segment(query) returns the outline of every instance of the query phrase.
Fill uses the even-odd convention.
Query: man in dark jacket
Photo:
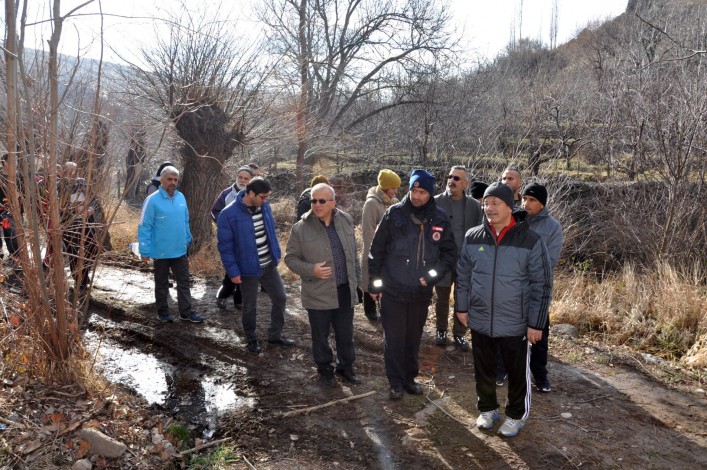
[[[546,245],[552,269],[558,264],[563,243],[563,233],[560,223],[550,215],[546,206],[548,195],[545,186],[537,183],[531,183],[522,190],[523,209],[528,213],[528,223],[531,229],[538,234]],[[551,391],[551,386],[547,376],[548,339],[549,335],[549,320],[544,327],[542,339],[531,345],[530,368],[538,391],[547,393]]]
[[[450,272],[435,287],[437,298],[435,306],[437,332],[435,341],[438,346],[446,346],[449,317],[449,305],[452,288],[452,284],[456,284],[456,261],[461,250],[464,236],[469,229],[480,224],[482,220],[482,211],[479,203],[466,193],[468,183],[466,167],[460,166],[453,166],[447,176],[447,186],[445,192],[435,196],[435,202],[438,207],[444,210],[450,220],[453,235],[458,251],[457,258]],[[453,313],[453,339],[455,347],[463,351],[469,351],[470,347],[465,337],[467,330],[466,326],[461,324],[457,316]]]
[[[526,213],[521,209],[514,212],[513,191],[504,183],[494,183],[485,191],[483,203],[485,218],[483,225],[473,228],[466,234],[460,259],[457,268],[457,315],[462,322],[471,328],[478,409],[481,413],[476,422],[477,427],[490,430],[499,417],[495,383],[496,356],[499,349],[509,378],[509,385],[506,412],[507,418],[499,430],[500,434],[509,437],[515,436],[522,429],[529,414],[531,390],[528,383],[528,341],[532,344],[540,340],[547,320],[553,281],[552,272],[546,248],[539,236],[529,228],[525,220]]]
[[[435,186],[435,177],[423,169],[411,172],[410,191],[401,202],[390,207],[386,212],[377,229],[371,246],[369,258],[369,292],[374,300],[381,300],[381,320],[384,333],[384,357],[387,377],[390,385],[389,396],[392,400],[402,399],[404,390],[411,394],[422,394],[422,387],[414,381],[419,372],[418,358],[421,336],[426,319],[434,285],[440,281],[452,267],[457,252],[449,220],[444,212],[437,207],[432,196]]]
[[[268,200],[272,190],[269,182],[261,178],[253,178],[244,190],[239,192],[234,201],[219,213],[217,224],[218,248],[222,262],[228,276],[233,283],[241,286],[243,303],[242,322],[248,351],[258,355],[262,349],[256,333],[256,309],[259,283],[265,288],[272,304],[267,343],[290,347],[294,345],[294,341],[282,335],[286,302],[286,295],[283,282],[277,270],[277,266],[281,257],[281,252],[275,229],[275,223]]]
[[[215,200],[212,206],[210,213],[212,219],[215,224],[221,211],[235,200],[239,192],[245,189],[247,185],[254,176],[256,176],[250,166],[244,166],[239,168],[236,174],[236,181],[230,186],[224,189]],[[225,273],[222,285],[217,292],[216,302],[218,309],[225,310],[227,307],[226,300],[233,295],[234,305],[235,308],[241,308],[242,302],[241,287],[232,283],[227,273]]]

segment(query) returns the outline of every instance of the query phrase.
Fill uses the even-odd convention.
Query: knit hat
[[[378,184],[382,190],[395,189],[399,188],[401,185],[401,179],[396,173],[391,170],[387,169],[382,169],[379,173],[377,178]]]
[[[469,192],[473,198],[478,200],[483,198],[484,192],[488,187],[487,183],[480,181],[475,181],[471,183]]]
[[[324,176],[322,175],[318,175],[313,177],[310,183],[310,188],[316,186],[314,185],[322,183],[329,184],[329,180]]]
[[[514,208],[514,194],[512,189],[507,185],[501,182],[495,182],[490,185],[485,191],[483,195],[484,200],[490,196],[496,197],[500,199],[504,202],[512,209]]]
[[[536,199],[544,206],[546,205],[548,196],[547,189],[543,185],[536,183],[531,183],[524,188],[522,192],[522,196],[530,196]]]
[[[249,166],[246,165],[239,168],[236,173],[237,174],[243,171],[248,172],[252,178],[254,175],[252,168]]]
[[[418,188],[423,189],[432,195],[434,194],[435,190],[435,177],[427,171],[422,169],[415,169],[411,174],[409,185],[409,189]]]

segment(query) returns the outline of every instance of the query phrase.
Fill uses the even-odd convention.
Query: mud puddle
[[[239,395],[234,389],[231,381],[210,372],[190,366],[156,346],[147,342],[128,339],[124,344],[99,331],[107,331],[110,321],[92,314],[89,330],[84,335],[86,347],[95,357],[94,367],[109,380],[127,387],[144,398],[149,404],[176,414],[193,428],[201,432],[204,439],[210,439],[216,431],[219,418],[224,412],[238,408],[254,406],[254,399],[246,396]]]

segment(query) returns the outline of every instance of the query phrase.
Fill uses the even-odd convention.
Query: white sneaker
[[[507,417],[503,424],[499,429],[498,433],[506,437],[515,437],[524,426],[525,424],[524,420],[518,420],[511,418]]]
[[[500,417],[498,409],[490,411],[483,412],[479,415],[476,421],[476,427],[484,429],[490,429],[494,426],[494,421],[499,419]]]

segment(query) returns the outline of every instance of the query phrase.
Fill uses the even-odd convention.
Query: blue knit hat
[[[432,195],[434,195],[435,189],[435,177],[427,171],[422,169],[415,169],[411,174],[409,185],[409,189],[418,188],[423,189]]]

